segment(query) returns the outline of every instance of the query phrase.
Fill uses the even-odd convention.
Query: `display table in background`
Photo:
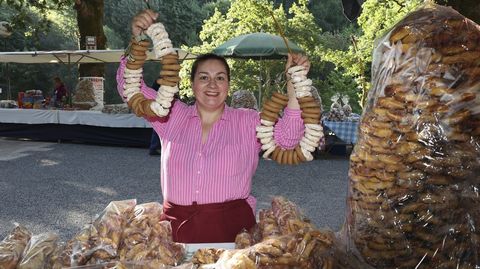
[[[323,121],[323,126],[328,128],[331,132],[346,144],[355,144],[357,140],[357,135],[359,121],[344,121],[343,122],[337,121]]]
[[[149,146],[152,130],[150,126],[143,118],[139,118],[132,114],[108,114],[97,111],[78,110],[74,111],[60,110],[15,109],[0,109],[0,137],[7,137],[26,138],[35,140],[56,141],[75,141],[88,143],[145,147]]]
[[[349,155],[349,153],[353,147],[357,140],[358,124],[360,123],[357,121],[322,121],[324,129],[326,145],[325,143],[325,151],[331,153],[335,155]]]

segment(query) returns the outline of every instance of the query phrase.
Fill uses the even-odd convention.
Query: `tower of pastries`
[[[377,268],[475,268],[480,265],[479,252],[480,192],[480,27],[450,8],[435,5],[424,7],[410,14],[399,23],[380,41],[375,49],[372,70],[372,87],[360,124],[359,139],[350,157],[347,229],[352,249],[361,255],[366,262]]]

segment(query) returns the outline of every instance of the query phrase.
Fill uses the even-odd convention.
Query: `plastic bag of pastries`
[[[480,27],[451,8],[429,4],[408,15],[376,43],[372,67],[372,85],[360,124],[359,138],[350,157],[348,202],[346,230],[349,250],[355,252],[374,268],[478,268],[480,264],[480,210],[480,106]]]
[[[5,269],[15,269],[17,265],[21,258],[23,252],[31,237],[31,233],[24,227],[16,223],[15,222],[15,227],[0,243],[0,268]]]
[[[136,203],[135,199],[120,201],[112,201],[93,222],[92,224],[88,224],[73,238],[67,242],[65,247],[59,257],[64,267],[76,266],[90,264],[96,264],[108,262],[115,259],[118,254],[118,249],[123,231],[128,219],[131,219]]]
[[[32,236],[29,242],[23,252],[22,258],[16,268],[19,269],[44,269],[51,268],[51,262],[52,256],[57,248],[58,236],[53,233],[44,233]]]
[[[128,221],[122,234],[122,242],[118,252],[118,256],[121,260],[130,261],[141,261],[148,265],[177,265],[184,258],[185,252],[185,245],[178,243],[172,241],[172,229],[169,221],[160,221],[161,214],[163,209],[162,205],[156,202],[152,202],[135,206],[134,212],[132,216]]]
[[[327,120],[330,121],[343,121],[345,117],[345,115],[343,111],[343,108],[340,101],[340,95],[337,93],[331,97],[331,99],[332,103],[330,107],[330,112],[328,113]]]
[[[215,264],[214,268],[223,268],[236,269],[245,268],[272,269],[276,268],[281,269],[309,269],[326,268],[324,269],[334,268],[333,260],[330,254],[333,240],[333,233],[329,232],[321,232],[317,230],[300,231],[285,235],[274,237],[273,236],[247,248],[223,251],[218,260]],[[328,267],[330,263],[332,267]]]
[[[234,108],[244,108],[253,109],[257,110],[258,109],[256,96],[254,96],[252,92],[245,90],[240,90],[233,93],[230,106]]]

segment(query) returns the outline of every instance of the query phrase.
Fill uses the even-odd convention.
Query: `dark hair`
[[[212,53],[208,53],[206,54],[198,55],[193,64],[190,75],[190,80],[193,81],[196,72],[199,64],[200,64],[208,60],[217,60],[221,62],[224,65],[227,72],[227,78],[229,82],[230,80],[230,68],[225,58],[221,56]]]
[[[61,79],[57,76],[53,78],[54,81],[60,83],[62,83]]]

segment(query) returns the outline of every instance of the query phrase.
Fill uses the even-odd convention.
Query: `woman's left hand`
[[[289,52],[287,62],[285,66],[285,71],[288,81],[290,78],[290,77],[287,71],[290,67],[296,66],[300,65],[305,67],[308,74],[308,72],[310,68],[310,62],[307,56],[300,54],[290,54]]]
[[[310,61],[309,61],[307,56],[300,54],[290,54],[289,52],[287,62],[285,66],[285,71],[287,82],[287,91],[289,96],[291,101],[293,102],[289,102],[289,107],[291,107],[295,108],[299,105],[296,102],[295,93],[293,85],[290,80],[291,80],[291,78],[287,71],[291,67],[300,65],[305,67],[307,74],[310,68]]]

